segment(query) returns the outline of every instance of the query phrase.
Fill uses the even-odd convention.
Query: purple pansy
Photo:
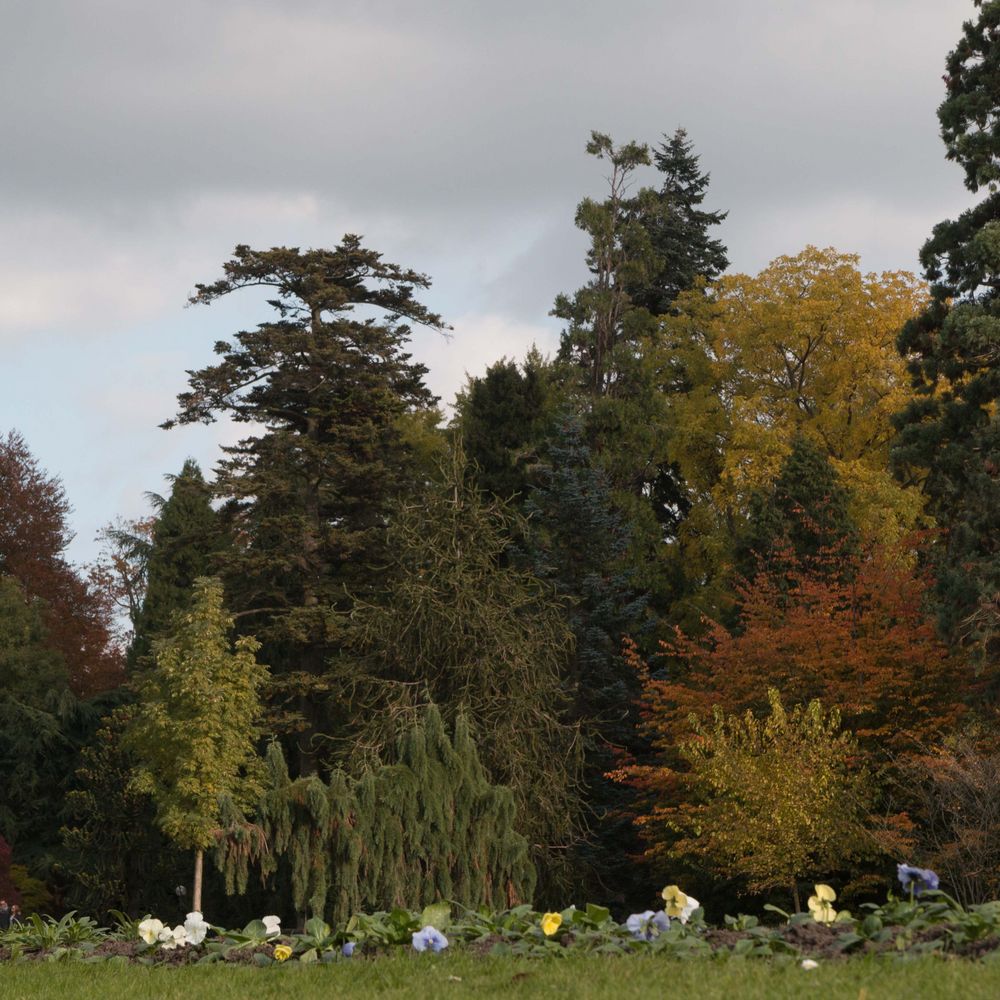
[[[912,888],[916,895],[928,890],[937,890],[939,885],[939,877],[934,871],[904,864],[897,864],[898,877],[904,890]]]
[[[626,928],[636,939],[650,941],[669,928],[670,922],[669,918],[663,910],[656,912],[648,910],[642,913],[632,914],[626,919]]]
[[[412,939],[412,946],[417,952],[422,952],[428,949],[436,953],[448,947],[448,941],[445,935],[429,924],[419,931],[413,932]]]

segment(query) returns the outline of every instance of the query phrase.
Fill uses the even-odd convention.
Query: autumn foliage
[[[48,641],[63,656],[74,692],[81,696],[112,689],[122,681],[121,657],[113,642],[111,624],[113,612],[110,595],[76,571],[66,559],[65,550],[72,538],[66,523],[70,510],[61,482],[41,469],[19,434],[12,432],[0,440],[0,574],[17,579],[28,598],[42,601]]]
[[[708,622],[705,634],[694,640],[678,630],[662,647],[668,664],[664,680],[646,676],[643,699],[647,727],[657,745],[665,750],[675,745],[679,735],[690,731],[689,715],[707,718],[718,705],[727,715],[767,709],[767,688],[776,687],[788,705],[816,699],[839,710],[846,727],[856,733],[863,748],[905,750],[951,729],[966,710],[961,695],[970,691],[975,681],[937,637],[932,619],[923,610],[929,583],[911,564],[910,554],[905,549],[873,546],[856,553],[825,553],[815,560],[804,560],[787,551],[777,560],[779,572],[765,566],[754,578],[737,584],[739,615],[736,627],[728,629],[718,622]]]
[[[678,630],[662,647],[661,669],[653,673],[632,654],[643,678],[642,711],[646,730],[660,757],[655,765],[630,766],[615,776],[639,789],[644,801],[637,821],[649,844],[647,856],[699,856],[711,866],[714,833],[702,824],[702,837],[683,833],[698,795],[698,776],[690,750],[712,718],[740,718],[751,712],[762,719],[769,707],[769,689],[775,689],[790,708],[816,701],[827,710],[835,710],[845,730],[857,736],[855,766],[867,768],[881,783],[884,808],[889,779],[901,760],[953,730],[966,713],[966,698],[979,681],[940,641],[924,608],[929,581],[914,568],[909,550],[872,545],[851,551],[825,552],[809,560],[786,550],[737,587],[739,616],[733,628],[707,621],[705,634],[695,639]],[[904,803],[897,802],[895,811],[886,809],[881,819],[872,821],[884,846],[898,850],[908,844],[912,823]]]

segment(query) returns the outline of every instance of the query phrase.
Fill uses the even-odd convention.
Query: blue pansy
[[[422,952],[428,949],[436,953],[449,946],[446,936],[429,924],[419,931],[413,932],[412,939],[412,946],[417,952]]]
[[[651,940],[669,928],[670,921],[666,914],[663,910],[656,912],[648,910],[641,913],[630,915],[626,921],[626,929],[638,940]]]
[[[924,891],[931,890],[937,890],[939,885],[939,877],[934,871],[900,863],[897,867],[898,877],[903,889],[911,889],[918,895]]]

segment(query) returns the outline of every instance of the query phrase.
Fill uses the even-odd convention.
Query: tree
[[[664,177],[659,191],[645,193],[642,201],[644,225],[657,261],[643,279],[628,290],[633,304],[656,316],[667,314],[680,293],[695,287],[699,280],[711,285],[728,267],[727,250],[723,243],[709,235],[710,228],[722,224],[729,212],[709,212],[700,208],[706,196],[710,175],[700,171],[699,159],[685,129],[679,127],[670,138],[666,137],[653,154],[653,164]]]
[[[464,714],[491,782],[511,787],[517,807],[518,831],[526,835],[545,891],[569,878],[567,852],[580,837],[580,739],[577,727],[565,719],[571,693],[566,689],[565,668],[573,643],[559,599],[536,576],[507,560],[513,515],[502,502],[484,497],[468,485],[463,457],[458,451],[439,480],[400,504],[391,518],[387,544],[392,555],[384,593],[378,601],[358,601],[352,616],[351,652],[336,669],[340,689],[352,692],[341,703],[351,706],[351,716],[343,718],[341,759],[355,775],[379,752],[391,748],[401,731],[430,703],[436,704],[449,725]]]
[[[638,218],[635,205],[626,197],[636,169],[651,162],[647,145],[631,142],[615,147],[610,137],[593,131],[585,150],[590,154],[610,162],[609,197],[601,204],[587,197],[577,207],[576,225],[592,239],[587,255],[587,264],[593,278],[572,296],[558,295],[552,313],[568,323],[562,337],[559,356],[578,370],[581,386],[594,398],[616,393],[619,382],[619,366],[632,347],[631,342],[639,331],[634,329],[635,323],[648,327],[650,317],[634,314],[627,287],[643,270],[652,253],[648,235]]]
[[[975,685],[960,662],[937,637],[934,624],[924,607],[930,581],[913,567],[912,550],[868,547],[859,550],[832,552],[817,559],[798,559],[790,550],[783,553],[776,573],[766,566],[738,587],[739,616],[731,628],[710,622],[704,635],[694,640],[678,630],[664,648],[672,665],[666,676],[646,681],[644,699],[649,726],[662,750],[674,746],[692,714],[705,719],[716,705],[729,715],[765,709],[767,688],[775,687],[788,702],[798,704],[814,699],[839,707],[846,725],[858,735],[861,748],[882,764],[894,753],[909,752],[949,731],[965,713],[964,699]]]
[[[522,503],[530,489],[529,462],[542,436],[551,394],[552,371],[537,351],[533,349],[520,367],[515,361],[503,359],[490,366],[483,377],[471,378],[456,400],[456,423],[468,461],[469,475],[479,489],[503,500],[519,498]]]
[[[327,783],[313,775],[291,780],[278,743],[269,745],[267,790],[257,809],[258,830],[270,850],[261,856],[264,877],[280,870],[292,887],[292,902],[298,912],[326,916],[340,924],[356,913],[398,907],[419,908],[446,900],[468,907],[506,908],[530,900],[536,879],[527,840],[517,832],[516,809],[511,789],[493,784],[480,760],[465,717],[458,715],[452,737],[433,703],[421,711],[401,733],[384,758],[355,778],[336,770]],[[223,842],[219,856],[230,890],[246,888],[248,853]]]
[[[39,600],[48,642],[61,656],[69,672],[70,681],[77,695],[86,696],[117,687],[122,679],[122,658],[113,641],[112,609],[106,595],[94,587],[69,564],[64,553],[72,538],[67,522],[70,507],[60,480],[42,470],[20,435],[12,431],[0,441],[0,573],[18,579],[28,597]]]
[[[907,762],[902,777],[910,794],[915,796],[920,820],[917,830],[917,839],[923,857],[940,875],[950,894],[967,906],[984,903],[996,899],[1000,890],[1000,846],[994,833],[1000,825],[1000,754],[996,750],[995,734],[981,731],[954,735]]]
[[[896,332],[926,301],[922,286],[907,273],[862,274],[855,255],[808,247],[796,256],[778,258],[757,276],[726,275],[707,292],[697,289],[677,297],[674,314],[665,320],[662,353],[663,382],[676,388],[668,394],[667,454],[688,489],[692,506],[678,534],[674,558],[686,571],[685,602],[710,615],[718,615],[727,600],[736,538],[744,531],[753,495],[769,493],[796,438],[808,439],[827,456],[850,499],[848,513],[866,538],[892,544],[920,524],[923,502],[919,489],[898,483],[889,469],[889,449],[895,433],[891,417],[911,395],[903,360],[895,349]],[[691,616],[678,606],[671,615],[692,624]]]
[[[134,791],[153,795],[157,824],[179,848],[196,852],[192,908],[201,912],[203,852],[216,844],[220,820],[220,798],[225,797],[246,813],[261,794],[261,763],[255,751],[261,707],[258,693],[266,678],[266,668],[258,664],[254,655],[260,644],[251,637],[240,637],[231,650],[228,634],[234,623],[223,607],[222,584],[214,578],[200,578],[195,583],[190,611],[175,614],[170,635],[153,643],[155,666],[137,679],[139,702],[125,744],[138,761],[133,780]]]
[[[877,853],[877,845],[865,825],[873,794],[868,774],[853,765],[857,750],[851,733],[841,732],[838,709],[824,710],[817,699],[787,711],[776,688],[766,694],[771,714],[763,719],[748,711],[742,716],[727,716],[716,707],[710,726],[695,725],[695,737],[682,745],[681,753],[691,770],[682,780],[693,798],[679,806],[660,809],[642,820],[645,826],[666,826],[682,835],[669,849],[671,856],[694,858],[720,875],[742,881],[751,893],[779,886],[791,888],[796,911],[801,911],[797,885],[804,879],[822,878],[856,860]]]
[[[170,477],[171,489],[169,497],[152,496],[156,512],[147,546],[144,570],[145,584],[141,605],[136,617],[135,634],[130,651],[130,659],[133,664],[148,656],[152,643],[168,629],[174,612],[186,609],[191,598],[194,581],[200,577],[210,575],[217,567],[213,564],[224,544],[218,516],[211,504],[211,488],[205,481],[195,460],[187,459],[178,475]]]
[[[938,223],[919,255],[931,288],[931,301],[919,316],[903,327],[898,349],[908,357],[916,397],[898,408],[899,439],[893,454],[901,481],[923,483],[930,509],[946,532],[935,562],[942,627],[951,638],[980,601],[1000,591],[1000,425],[996,409],[1000,394],[1000,305],[996,275],[1000,269],[1000,194],[997,190],[999,140],[996,133],[998,64],[1000,49],[1000,4],[980,1],[978,20],[965,23],[961,40],[947,58],[946,98],[937,110],[948,158],[959,163],[965,172],[965,186],[973,193],[988,189],[982,201],[955,219]]]
[[[245,288],[269,288],[277,318],[216,345],[219,363],[190,374],[190,390],[180,395],[179,417],[163,426],[226,417],[263,428],[230,449],[216,471],[215,493],[227,501],[224,512],[237,543],[222,565],[236,615],[259,635],[274,677],[269,691],[285,731],[299,730],[297,769],[309,773],[317,767],[315,738],[325,731],[326,663],[339,646],[340,614],[350,611],[353,595],[378,589],[385,552],[387,510],[410,483],[411,452],[400,430],[400,420],[407,412],[429,407],[433,400],[423,383],[424,369],[402,351],[409,332],[404,319],[441,329],[442,320],[414,300],[414,289],[429,286],[425,275],[388,263],[350,234],[334,251],[285,248],[258,251],[239,245],[218,282],[199,286],[191,301],[205,304]]]
[[[592,836],[577,852],[578,878],[589,890],[626,894],[635,878],[635,866],[628,857],[631,822],[623,789],[604,778],[617,754],[636,751],[636,720],[634,703],[639,693],[637,675],[621,652],[624,636],[639,636],[648,630],[647,595],[636,591],[634,570],[627,563],[630,535],[629,524],[615,504],[603,469],[594,466],[578,417],[564,416],[547,446],[536,473],[537,483],[524,507],[528,520],[524,553],[535,576],[549,585],[565,603],[565,615],[575,640],[563,683],[570,701],[570,718],[578,722],[587,738],[584,780]]]
[[[155,813],[150,795],[138,791],[132,781],[136,757],[125,748],[124,736],[135,715],[135,705],[123,705],[111,711],[79,754],[66,800],[66,821],[60,832],[66,857],[62,865],[70,879],[68,904],[86,912],[101,914],[113,908],[127,913],[162,912],[177,901],[173,892],[184,857],[155,824]]]
[[[757,491],[751,499],[748,522],[737,543],[737,558],[742,577],[753,577],[762,565],[773,577],[783,556],[790,552],[799,566],[807,565],[815,571],[832,555],[848,553],[857,543],[859,531],[850,513],[851,496],[841,483],[829,459],[822,449],[802,435],[797,435],[773,485],[767,492]]]

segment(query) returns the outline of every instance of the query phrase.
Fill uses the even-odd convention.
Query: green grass
[[[454,998],[500,996],[515,998],[551,997],[569,1000],[681,997],[693,1000],[776,1000],[817,996],[850,1000],[984,998],[1000,998],[1000,962],[978,964],[962,961],[923,959],[901,962],[857,959],[822,963],[819,969],[807,972],[794,963],[698,960],[681,962],[654,956],[611,958],[585,956],[539,961],[505,958],[476,959],[465,954],[402,956],[315,966],[284,965],[261,969],[238,966],[211,966],[176,968],[125,967],[103,964],[20,963],[0,966],[0,996],[5,1000],[125,1000],[269,1000],[301,1000],[373,997]]]

